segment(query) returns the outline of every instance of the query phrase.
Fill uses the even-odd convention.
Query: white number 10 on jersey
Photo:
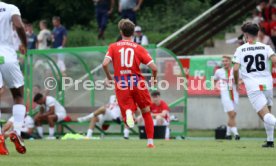
[[[134,56],[134,49],[132,48],[123,48],[118,51],[121,53],[121,67],[128,67],[128,68],[133,66]]]

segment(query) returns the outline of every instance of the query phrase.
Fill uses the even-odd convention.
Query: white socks
[[[56,128],[53,128],[49,127],[49,135],[50,137],[54,137],[55,129]]]
[[[168,126],[166,128],[165,139],[168,139],[166,140],[170,139],[170,130]]]
[[[38,126],[37,129],[38,134],[42,139],[43,137],[43,127],[42,126]]]
[[[274,126],[266,124],[265,122],[264,125],[266,131],[267,137],[267,141],[269,142],[273,142],[274,140]]]
[[[227,126],[227,130],[226,134],[227,136],[231,136],[231,134],[234,134],[234,136],[239,135],[237,127],[233,127]]]
[[[265,118],[263,118],[265,123],[269,125],[275,126],[276,124],[276,118],[274,117],[275,116],[270,113],[268,113],[263,117]]]
[[[88,129],[87,132],[87,137],[90,138],[92,137],[93,131],[92,129]]]
[[[148,143],[146,144],[150,145],[149,144],[153,145],[153,139],[148,139]]]
[[[130,132],[128,128],[124,128],[124,138],[129,138],[129,134]]]
[[[229,136],[231,135],[231,129],[228,125],[227,128],[226,135]]]
[[[20,104],[15,104],[17,105],[13,105],[12,111],[14,119],[14,129],[19,136],[21,136],[21,130],[24,120],[26,112],[26,107],[24,105]]]
[[[237,128],[238,127],[233,127],[232,126],[231,131],[235,136],[238,135],[239,135]]]

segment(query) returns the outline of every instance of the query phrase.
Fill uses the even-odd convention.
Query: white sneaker
[[[56,137],[52,136],[49,136],[45,138],[48,140],[56,140]]]
[[[133,114],[131,110],[127,110],[126,113],[126,122],[129,128],[133,128],[134,126],[134,121]]]

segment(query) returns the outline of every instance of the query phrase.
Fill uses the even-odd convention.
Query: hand
[[[133,11],[136,12],[141,9],[139,8],[141,7],[137,6],[133,8]]]
[[[20,53],[23,55],[25,55],[27,51],[27,50],[26,46],[20,45],[19,48]]]
[[[122,9],[119,5],[118,12],[121,13],[122,11]]]
[[[108,15],[111,15],[113,11],[113,9],[111,9],[108,11]]]
[[[238,83],[237,88],[237,90],[240,90],[238,91],[242,90],[242,86],[243,82],[241,79]]]
[[[106,78],[104,82],[106,86],[111,87],[114,83],[115,82],[111,79],[113,78]]]

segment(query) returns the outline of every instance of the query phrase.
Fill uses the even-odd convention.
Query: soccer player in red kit
[[[134,126],[134,122],[133,113],[137,110],[137,106],[141,109],[142,115],[145,123],[145,127],[148,140],[148,147],[150,148],[154,147],[153,140],[154,130],[154,126],[150,111],[151,99],[148,89],[147,89],[144,77],[142,75],[139,67],[141,63],[149,66],[152,71],[152,75],[151,84],[154,85],[156,84],[157,70],[156,66],[153,61],[151,57],[145,49],[141,46],[131,41],[134,31],[135,26],[130,20],[126,19],[122,19],[118,25],[122,39],[122,40],[117,42],[110,45],[107,53],[104,60],[103,65],[104,70],[107,77],[107,82],[112,81],[113,79],[110,72],[108,67],[109,63],[113,62],[114,72],[115,86],[115,90],[118,102],[124,122],[131,128],[135,127]]]

